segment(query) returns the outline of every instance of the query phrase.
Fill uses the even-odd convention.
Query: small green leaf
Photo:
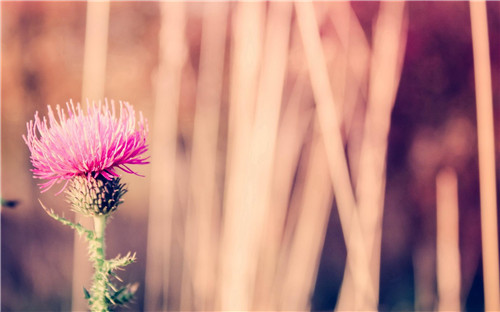
[[[87,291],[85,287],[83,287],[84,296],[86,300],[90,299],[91,297],[90,293]]]
[[[133,299],[136,292],[139,286],[139,283],[134,283],[132,284],[128,284],[124,287],[123,287],[114,293],[112,297],[116,303],[122,305],[129,302]]]

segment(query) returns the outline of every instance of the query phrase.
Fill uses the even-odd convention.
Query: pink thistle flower
[[[70,179],[76,176],[86,176],[89,180],[100,175],[109,180],[119,176],[116,170],[118,168],[128,173],[139,175],[127,166],[134,164],[147,164],[147,158],[143,154],[147,151],[146,138],[148,131],[147,122],[140,113],[136,128],[136,120],[134,108],[127,102],[119,102],[119,116],[116,115],[114,101],[109,106],[107,99],[104,104],[87,101],[86,115],[78,102],[76,108],[71,99],[66,105],[67,110],[61,109],[58,104],[56,108],[58,121],[50,105],[48,107],[48,122],[45,116],[41,120],[36,111],[34,120],[27,123],[27,136],[22,135],[31,152],[32,171],[35,178],[49,180],[39,185],[43,193],[55,184],[66,180],[65,184],[59,193],[63,191]]]

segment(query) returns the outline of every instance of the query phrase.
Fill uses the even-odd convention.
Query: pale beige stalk
[[[348,142],[347,147],[350,173],[353,185],[356,185],[358,173],[361,144],[363,133],[363,127],[366,98],[367,100],[371,48],[359,20],[349,2],[336,2],[332,4],[329,17],[338,34],[339,56],[330,66],[331,75],[335,75],[337,64],[342,62],[347,66],[342,97],[343,114],[342,127],[344,140]]]
[[[303,102],[308,99],[304,94],[306,75],[301,73],[294,86],[289,100],[285,106],[277,137],[273,175],[273,180],[270,191],[272,195],[270,199],[271,205],[263,234],[266,239],[261,242],[259,268],[256,289],[256,304],[264,309],[274,309],[278,306],[279,292],[284,286],[284,271],[288,262],[288,248],[290,244],[284,242],[285,221],[290,203],[290,198],[293,189],[296,170],[298,166],[301,153],[314,112],[305,108]]]
[[[321,133],[317,128],[313,135],[310,154],[307,163],[307,174],[305,179],[304,190],[301,201],[300,210],[287,265],[284,281],[281,287],[281,293],[279,305],[280,310],[297,311],[310,309],[310,300],[314,287],[314,283],[318,270],[320,257],[326,233],[333,197],[332,186],[328,170],[328,164],[325,150],[324,141],[321,137]]]
[[[97,100],[102,99],[104,95],[106,76],[106,65],[108,41],[108,29],[110,9],[110,5],[109,1],[103,1],[99,2],[91,2],[87,3],[86,21],[82,85],[82,103],[85,103],[87,98]],[[91,265],[87,258],[88,251],[85,243],[75,231],[74,238],[73,271],[72,296],[72,311],[79,311],[86,310],[88,306],[82,291],[82,285],[88,285],[90,280],[92,269]],[[75,221],[91,229],[92,225],[91,220],[79,214],[75,214]]]
[[[373,46],[370,65],[369,89],[366,116],[360,153],[359,170],[356,188],[358,207],[370,263],[371,280],[372,284],[369,289],[374,291],[373,301],[369,305],[375,309],[378,305],[378,296],[380,264],[380,255],[382,228],[382,220],[384,205],[386,171],[386,157],[391,114],[397,92],[406,44],[406,29],[404,9],[404,2],[381,2],[374,30]],[[356,310],[363,306],[355,306]]]
[[[228,134],[223,216],[223,231],[221,241],[219,294],[220,298],[220,304],[216,309],[235,310],[249,310],[251,306],[251,278],[250,263],[255,255],[248,254],[248,238],[253,229],[249,226],[253,223],[247,221],[249,211],[246,209],[248,202],[247,182],[249,166],[250,144],[252,136],[252,129],[255,111],[255,104],[258,82],[258,77],[261,61],[265,8],[264,3],[256,2],[238,2],[233,15],[232,51]]]
[[[172,219],[172,212],[174,203],[177,133],[178,111],[182,71],[186,56],[186,45],[184,32],[186,21],[184,3],[159,2],[161,13],[161,26],[159,36],[159,60],[158,71],[156,75],[156,95],[155,112],[153,123],[151,157],[155,160],[152,164],[151,173],[151,183],[146,270],[145,305],[145,310],[167,310],[168,302],[170,260]]]
[[[219,157],[217,150],[222,92],[228,11],[228,3],[204,3],[199,73],[196,100],[196,108],[194,121],[190,176],[190,200],[188,209],[192,209],[194,218],[192,226],[186,225],[186,239],[192,235],[193,242],[187,247],[192,249],[192,265],[194,300],[193,304],[196,309],[207,310],[215,310],[214,301],[217,278],[217,253],[219,241],[219,204],[217,200],[217,193],[220,188],[220,181],[217,181],[216,171]]]
[[[487,18],[486,1],[470,1],[470,9],[474,66],[476,98],[479,163],[481,218],[482,251],[485,306],[485,310],[500,310],[500,284],[498,240],[497,209],[496,178],[494,124],[491,72]]]
[[[263,54],[257,93],[255,112],[251,133],[249,162],[245,165],[249,166],[246,190],[246,199],[239,208],[246,213],[246,224],[249,233],[242,233],[246,238],[245,251],[249,257],[248,262],[249,285],[251,292],[247,294],[254,302],[251,309],[266,309],[270,308],[262,299],[268,295],[272,282],[270,278],[273,265],[269,263],[265,268],[266,272],[261,276],[264,280],[260,280],[256,288],[255,282],[259,258],[257,255],[263,242],[267,243],[268,238],[264,235],[264,229],[271,205],[271,191],[274,156],[281,108],[283,89],[287,61],[292,7],[291,3],[271,3],[269,7],[264,38]],[[254,290],[257,291],[255,300],[253,294]]]
[[[460,261],[459,238],[459,214],[457,182],[456,172],[452,168],[441,169],[436,178],[436,198],[437,204],[436,225],[436,259],[437,285],[439,302],[438,307],[439,311],[461,311],[460,296],[461,284]]]
[[[347,262],[358,261],[350,264],[352,268],[351,272],[353,276],[355,285],[366,287],[371,285],[368,263],[369,259],[366,252],[365,244],[349,174],[340,128],[340,119],[336,112],[334,100],[331,92],[328,74],[326,70],[326,65],[313,6],[311,2],[295,2],[298,24],[309,69],[313,92],[316,103],[316,108],[319,124],[325,143],[328,165],[340,219],[342,224],[342,229],[348,252]],[[352,297],[353,302],[361,302],[367,298],[373,298],[373,291],[366,289],[368,293],[353,293],[359,297]],[[349,253],[355,253],[361,255],[356,257],[350,257]]]

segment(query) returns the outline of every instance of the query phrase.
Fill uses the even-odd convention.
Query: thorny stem
[[[128,253],[123,257],[118,256],[112,259],[106,260],[105,255],[105,230],[107,215],[94,216],[94,231],[87,229],[80,224],[76,224],[65,218],[57,215],[53,210],[48,208],[40,201],[40,203],[49,216],[65,225],[69,226],[75,230],[87,240],[89,244],[89,256],[94,268],[93,282],[90,293],[84,288],[84,292],[86,297],[89,301],[90,308],[92,312],[109,312],[111,306],[123,305],[131,301],[138,287],[138,283],[130,284],[117,289],[110,280],[112,276],[120,281],[122,280],[112,272],[136,261],[135,254]]]

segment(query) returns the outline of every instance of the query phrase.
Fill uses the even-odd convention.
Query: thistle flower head
[[[147,150],[146,137],[148,130],[146,121],[140,113],[137,123],[134,108],[127,102],[119,102],[118,115],[113,101],[87,103],[86,110],[81,108],[79,103],[75,106],[71,100],[66,105],[66,110],[56,106],[57,119],[52,108],[48,105],[48,118],[41,119],[36,111],[35,119],[27,123],[27,136],[22,135],[31,152],[32,171],[35,178],[48,180],[40,185],[42,192],[47,190],[55,184],[66,181],[62,192],[72,177],[83,176],[89,181],[101,176],[108,181],[120,175],[116,172],[118,168],[128,173],[137,174],[127,165],[148,163],[144,154]]]

